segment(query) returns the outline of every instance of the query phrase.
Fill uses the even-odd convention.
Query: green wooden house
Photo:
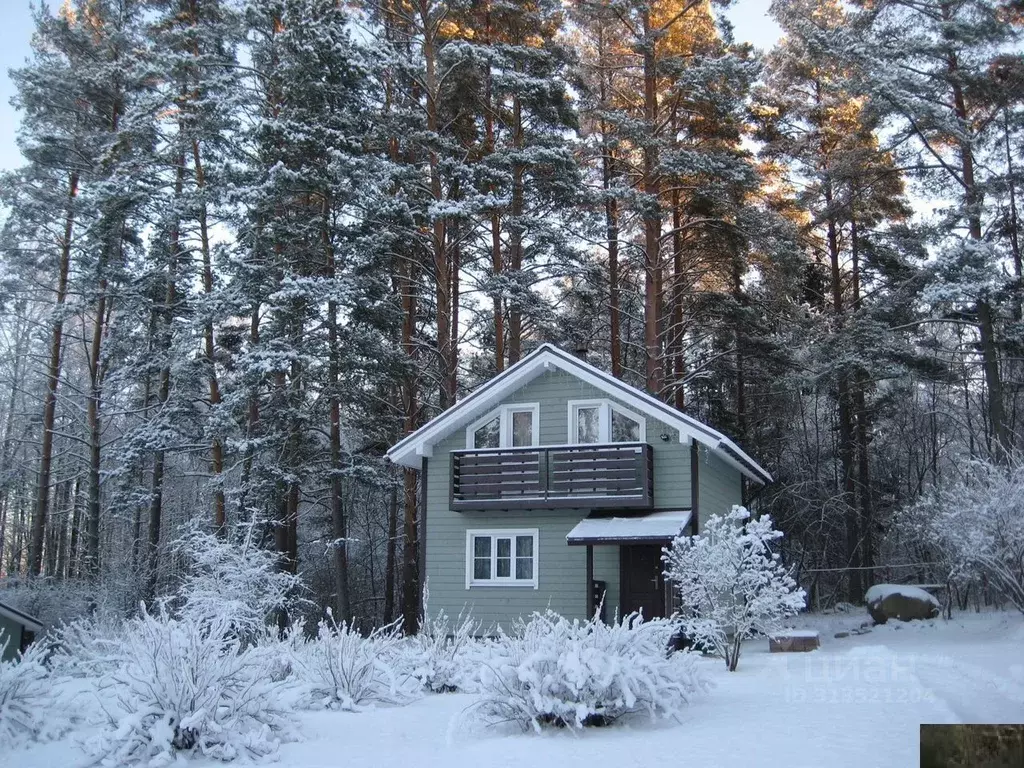
[[[662,576],[661,551],[676,535],[697,533],[706,517],[745,502],[750,487],[770,482],[771,476],[727,436],[553,345],[545,344],[391,448],[387,455],[395,463],[418,470],[421,487],[419,515],[422,571],[429,584],[429,613],[469,611],[486,625],[500,624],[548,607],[572,619],[593,615],[600,604],[607,616],[641,610],[648,619],[669,612],[671,593]]]
[[[0,601],[0,638],[7,641],[6,647],[2,651],[0,661],[6,661],[16,658],[19,653],[25,650],[30,643],[35,639],[35,635],[43,629],[42,622]]]

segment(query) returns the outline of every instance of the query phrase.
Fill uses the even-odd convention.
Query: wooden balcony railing
[[[451,460],[450,505],[453,510],[507,509],[576,507],[593,509],[618,507],[649,508],[653,507],[653,450],[647,443],[615,443],[608,444],[472,450],[454,451]]]

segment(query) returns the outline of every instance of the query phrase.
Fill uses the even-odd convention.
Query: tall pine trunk
[[[643,12],[643,37],[642,41],[644,108],[644,120],[650,133],[643,148],[643,164],[642,189],[646,197],[643,216],[645,249],[644,256],[644,339],[646,370],[646,389],[656,397],[662,396],[663,372],[658,332],[660,300],[657,291],[659,280],[662,219],[660,204],[659,154],[655,139],[659,116],[657,86],[657,64],[656,53],[657,35],[652,27],[650,9],[645,8]]]
[[[206,179],[199,140],[192,140],[192,150],[196,185],[200,200],[197,214],[202,262],[202,278],[204,294],[209,301],[214,292],[213,273],[207,206],[205,195]],[[223,444],[219,435],[214,434],[211,439],[210,463],[213,476],[213,518],[215,529],[223,533],[226,525],[226,506],[223,486],[224,454]],[[209,406],[214,412],[222,401],[215,360],[215,339],[213,321],[209,317],[204,321],[203,338],[203,351],[208,373]]]
[[[525,213],[524,168],[520,160],[515,160],[512,173],[513,181],[509,228],[509,267],[518,283],[520,281],[523,262],[523,239],[524,235],[523,218]],[[522,355],[523,331],[523,322],[521,301],[517,295],[510,304],[508,330],[508,358],[510,366],[519,361]],[[521,151],[524,141],[522,107],[521,97],[514,93],[512,114],[513,120],[513,147],[517,154]]]
[[[49,511],[50,478],[52,465],[53,437],[58,385],[60,376],[63,332],[63,308],[66,301],[75,218],[74,206],[78,191],[79,176],[77,172],[72,172],[69,177],[64,230],[60,245],[58,269],[57,291],[54,303],[54,321],[51,331],[42,422],[42,436],[35,510],[29,556],[29,575],[39,576],[42,562],[43,538]]]
[[[104,244],[98,270],[98,287],[99,291],[88,354],[89,383],[87,399],[88,448],[89,458],[87,473],[88,485],[86,552],[86,571],[91,578],[97,578],[100,570],[101,477],[102,447],[102,400],[104,372],[101,351],[107,321],[108,283],[106,273],[109,244]]]
[[[170,358],[173,352],[173,318],[177,301],[177,275],[180,250],[180,220],[176,213],[168,237],[167,269],[164,302],[161,311],[159,339],[162,354],[167,358],[161,369],[158,390],[158,409],[166,408],[170,392],[171,367]],[[163,511],[166,449],[161,445],[155,450],[151,479],[147,545],[148,574],[146,598],[151,601],[156,594],[159,560],[159,548]],[[185,158],[182,152],[176,157],[176,173],[174,194],[175,206],[180,203],[183,190]]]
[[[987,405],[990,441],[990,452],[996,462],[1001,463],[1006,461],[1012,447],[1009,432],[1006,425],[1003,387],[999,364],[999,350],[996,335],[996,315],[988,297],[976,300],[976,309],[983,370],[987,393]],[[968,226],[968,236],[977,243],[983,240],[983,230],[981,212],[984,194],[975,177],[975,160],[972,142],[967,138],[961,138],[958,146],[961,175]],[[947,71],[951,84],[951,93],[954,111],[964,130],[970,130],[972,119],[962,85],[963,77],[957,56],[953,51],[947,55]],[[943,2],[941,9],[943,20],[952,24],[951,5]]]
[[[328,387],[330,422],[330,476],[334,574],[336,595],[335,607],[337,621],[348,621],[350,617],[347,548],[347,524],[343,500],[340,400],[340,357],[337,316],[338,310],[337,301],[332,297],[328,300],[327,313],[328,341]],[[330,207],[329,198],[325,195],[322,206],[322,238],[326,261],[327,277],[333,283],[337,278],[336,256],[329,225]]]

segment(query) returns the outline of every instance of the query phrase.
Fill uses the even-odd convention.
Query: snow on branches
[[[699,647],[713,648],[724,659],[729,670],[734,671],[738,664],[742,641],[759,633],[771,636],[782,628],[782,621],[805,607],[805,593],[796,584],[771,548],[771,543],[783,536],[782,532],[775,530],[770,515],[753,519],[746,507],[734,506],[729,514],[712,516],[705,524],[703,533],[695,536],[679,536],[665,553],[666,576],[674,585],[683,607],[682,630]]]
[[[348,623],[337,624],[329,618],[319,622],[317,637],[298,646],[295,651],[298,677],[306,688],[308,706],[355,711],[376,703],[399,704],[408,703],[418,696],[422,688],[421,682],[410,670],[399,622],[377,628],[365,636]]]
[[[925,541],[945,566],[948,580],[955,583],[979,576],[984,578],[1020,611],[1024,614],[1024,465],[1017,463],[1007,467],[981,462],[967,464],[961,479],[936,487],[902,515],[903,527],[912,535]]]
[[[18,658],[0,662],[0,744],[7,748],[14,747],[28,741],[58,738],[67,728],[69,721],[63,707],[55,694],[50,676],[43,664],[45,649],[43,643],[33,643]],[[6,649],[11,638],[4,630],[0,630],[0,657]]]
[[[481,624],[466,614],[460,614],[453,623],[442,609],[435,617],[425,616],[422,622],[418,634],[405,640],[410,646],[406,656],[413,676],[420,680],[425,688],[434,693],[465,691],[474,686],[471,666],[473,653],[480,643],[475,639]]]
[[[188,570],[178,593],[181,603],[180,614],[182,618],[198,621],[228,618],[236,633],[245,638],[259,636],[272,612],[291,609],[302,587],[302,578],[279,568],[280,554],[260,547],[256,539],[256,522],[240,525],[225,536],[219,536],[194,525],[188,526],[174,544],[174,549],[183,555],[188,565]]]
[[[668,652],[667,647],[675,626],[668,620],[645,621],[635,614],[609,625],[597,619],[571,621],[549,610],[515,624],[507,634],[502,629],[478,672],[481,697],[466,713],[487,723],[512,722],[537,731],[548,725],[578,729],[588,726],[606,725],[629,713],[646,713],[652,718],[676,716],[691,699],[707,687],[690,652]]]
[[[281,702],[282,683],[272,681],[259,648],[242,649],[229,614],[201,619],[171,617],[162,609],[154,616],[144,610],[139,617],[127,622],[119,642],[110,650],[109,671],[98,683],[98,692],[108,727],[86,746],[108,765],[144,764],[156,766],[174,763],[178,755],[196,753],[222,761],[274,753],[281,738],[291,738],[294,729],[286,707]]]

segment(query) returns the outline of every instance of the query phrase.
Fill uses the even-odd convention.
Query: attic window
[[[592,444],[626,442],[646,442],[645,419],[639,415],[605,399],[593,400],[570,401],[568,405],[568,443],[573,444]]]
[[[467,427],[466,444],[467,449],[490,449],[533,446],[539,444],[539,404],[534,403],[504,405],[486,415]]]

